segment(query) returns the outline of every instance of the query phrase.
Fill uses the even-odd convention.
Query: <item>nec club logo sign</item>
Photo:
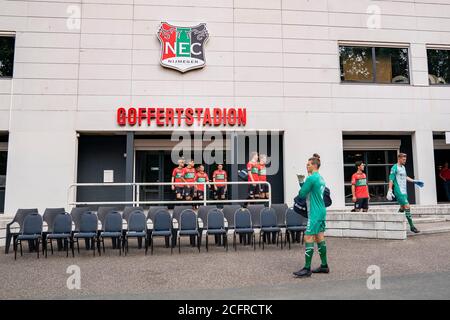
[[[161,43],[161,65],[170,68],[183,72],[204,67],[206,62],[205,59],[204,45],[208,39],[209,35],[205,23],[200,24],[192,27],[185,27],[173,26],[163,21],[160,26],[157,36]]]

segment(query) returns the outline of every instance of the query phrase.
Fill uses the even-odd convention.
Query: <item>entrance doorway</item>
[[[436,183],[437,201],[441,203],[446,203],[450,202],[450,199],[447,198],[447,194],[445,188],[445,184],[441,177],[439,176],[443,166],[446,162],[450,162],[450,145],[445,144],[445,140],[440,137],[434,140],[434,159],[435,165],[434,165],[436,177]]]
[[[7,142],[0,142],[0,214],[4,213],[5,196],[6,184],[7,159]]]

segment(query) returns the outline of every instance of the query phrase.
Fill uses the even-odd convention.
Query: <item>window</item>
[[[0,36],[0,77],[13,77],[14,56],[15,38],[11,36]]]
[[[345,201],[348,205],[352,203],[351,180],[352,175],[356,172],[355,163],[357,161],[363,161],[366,165],[365,171],[369,186],[369,193],[371,197],[371,203],[379,203],[388,202],[385,198],[388,189],[389,175],[391,166],[396,162],[397,150],[373,150],[367,151],[349,150],[344,152],[344,166],[345,188]]]
[[[430,85],[441,85],[450,84],[450,50],[432,49],[428,49],[427,52],[428,59],[429,81]]]
[[[341,82],[358,82],[392,84],[409,84],[409,72],[408,49],[404,48],[378,47],[346,46],[339,46],[340,60]]]

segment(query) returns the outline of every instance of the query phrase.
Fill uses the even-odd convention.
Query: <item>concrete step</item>
[[[415,234],[409,231],[408,230],[407,235],[408,237],[412,236],[416,236],[430,234],[446,233],[450,233],[450,221],[449,221],[444,222],[424,223],[418,223],[420,222],[415,223],[417,229],[421,231],[419,234]]]
[[[441,222],[445,222],[448,220],[444,217],[435,216],[433,217],[414,217],[413,215],[413,219],[416,225],[417,224],[434,223]]]

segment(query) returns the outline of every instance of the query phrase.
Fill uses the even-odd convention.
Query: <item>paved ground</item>
[[[207,254],[203,247],[200,255],[195,249],[185,245],[179,255],[176,249],[173,255],[159,242],[154,255],[144,256],[143,251],[133,249],[128,256],[119,257],[116,251],[107,250],[106,255],[99,257],[85,251],[73,258],[66,258],[64,253],[60,252],[46,259],[37,260],[35,254],[28,253],[14,261],[13,254],[0,254],[0,299],[130,299],[337,299],[450,299],[450,233],[444,234],[419,236],[403,241],[363,240],[328,238],[329,264],[333,271],[328,275],[314,275],[309,279],[296,279],[291,276],[303,263],[303,249],[298,243],[290,250],[281,250],[275,246],[254,251],[249,247],[239,247],[237,252],[231,250],[227,253],[221,248],[215,247]],[[66,282],[69,276],[66,271],[70,265],[78,265],[81,271],[81,290],[67,290]],[[368,290],[366,284],[368,276],[367,269],[371,265],[378,265],[381,271],[381,290]],[[321,262],[316,251],[313,262],[316,266]]]

